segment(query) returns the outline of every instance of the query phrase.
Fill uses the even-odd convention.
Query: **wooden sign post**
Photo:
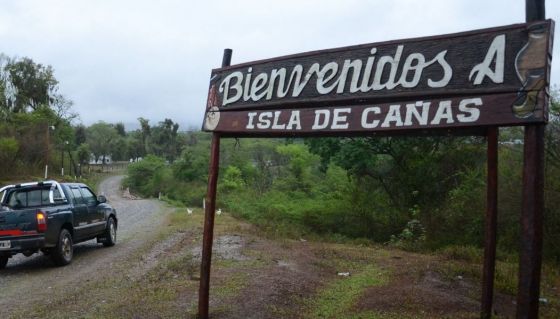
[[[541,270],[542,262],[543,219],[544,201],[544,132],[545,128],[544,124],[525,125],[524,148],[523,181],[521,224],[521,245],[519,263],[518,290],[517,299],[517,318],[538,318]],[[526,0],[526,22],[545,20],[545,7],[544,0]],[[552,40],[549,44],[549,52],[548,59],[552,58]],[[546,82],[550,81],[548,72]],[[548,84],[545,88],[548,94]]]
[[[527,0],[527,23],[446,35],[383,42],[311,52],[230,66],[231,50],[225,49],[222,68],[212,70],[203,129],[213,133],[208,190],[206,203],[199,300],[199,317],[208,318],[209,284],[220,137],[269,137],[415,135],[437,134],[456,135],[486,135],[488,143],[487,207],[481,316],[486,319],[491,317],[496,246],[497,194],[497,150],[498,126],[525,125],[525,149],[521,255],[519,277],[518,318],[534,318],[538,312],[538,303],[542,242],[543,176],[543,143],[544,126],[548,119],[548,93],[554,24],[552,20],[544,20],[544,2]]]

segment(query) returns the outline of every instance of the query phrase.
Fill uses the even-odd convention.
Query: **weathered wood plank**
[[[548,86],[550,60],[549,55],[553,22],[549,20],[528,24],[524,24],[431,37],[383,42],[306,53],[272,59],[246,63],[213,70],[211,77],[207,109],[216,108],[223,112],[236,110],[261,109],[275,109],[342,105],[446,97],[527,91],[537,91]],[[521,100],[521,112],[531,112],[531,107],[524,107]]]
[[[531,117],[523,118],[515,116],[512,105],[518,97],[515,93],[498,94],[442,99],[408,101],[396,103],[389,103],[335,106],[316,108],[265,110],[249,110],[221,112],[217,111],[208,113],[208,118],[205,124],[205,129],[228,134],[283,135],[316,135],[324,133],[356,133],[401,131],[456,128],[471,128],[475,127],[521,125],[527,123],[541,123],[545,121],[543,106],[539,106]]]

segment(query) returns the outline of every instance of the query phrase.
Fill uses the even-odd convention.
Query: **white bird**
[[[217,215],[221,215],[222,211],[221,212],[221,208],[216,211]]]
[[[187,207],[187,211],[189,215],[193,213],[193,210],[188,208]]]

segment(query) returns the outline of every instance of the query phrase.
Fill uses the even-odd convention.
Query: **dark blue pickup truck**
[[[59,183],[55,181],[44,181],[5,186],[0,189],[0,269],[5,267],[9,258],[19,253],[29,256],[39,251],[52,257],[55,264],[60,266],[69,264],[73,256],[73,244],[94,239],[106,246],[113,246],[116,242],[117,218],[115,209],[106,203],[106,198],[102,195],[97,196],[88,186],[80,183]]]

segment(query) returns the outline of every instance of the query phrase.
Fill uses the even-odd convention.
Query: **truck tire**
[[[56,247],[52,251],[51,255],[52,259],[57,266],[63,266],[67,265],[72,261],[73,253],[73,242],[71,233],[66,229],[62,229],[59,234],[58,242]]]
[[[6,266],[9,258],[6,256],[0,256],[0,269],[4,269]]]
[[[107,222],[107,226],[105,232],[105,238],[103,241],[103,245],[106,247],[110,247],[115,245],[116,243],[117,237],[116,233],[117,229],[115,221],[113,217],[110,217]]]

